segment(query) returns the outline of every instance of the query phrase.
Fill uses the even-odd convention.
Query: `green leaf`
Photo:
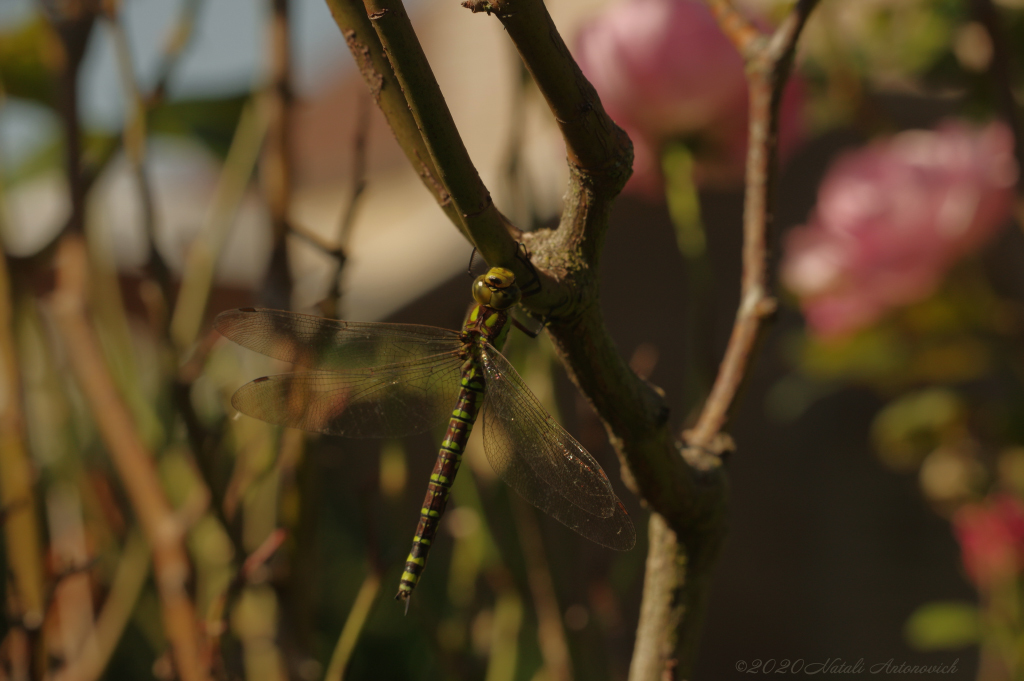
[[[56,83],[54,75],[60,49],[59,40],[50,29],[43,18],[39,17],[0,33],[0,76],[6,95],[32,100],[53,108],[56,104]]]
[[[700,203],[697,188],[693,181],[693,155],[685,143],[674,143],[667,146],[662,155],[662,169],[665,177],[666,199],[669,211],[676,233],[679,248],[684,257],[691,260],[703,256],[705,251],[705,235],[701,218]]]
[[[190,137],[199,141],[218,157],[225,158],[244,106],[251,96],[247,92],[220,98],[180,100],[161,105],[151,113],[148,121],[149,133]]]
[[[904,635],[909,645],[917,650],[928,651],[959,649],[977,643],[980,638],[980,619],[977,607],[971,603],[955,601],[937,601],[920,606],[910,617],[904,626]]]

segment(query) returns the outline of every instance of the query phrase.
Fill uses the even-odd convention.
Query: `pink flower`
[[[1005,494],[992,495],[985,503],[970,504],[960,509],[953,518],[953,529],[960,545],[965,569],[972,582],[981,589],[986,589],[996,583],[1016,577],[1024,568],[1024,505],[1015,497]]]
[[[743,59],[720,30],[708,7],[700,0],[627,0],[615,5],[584,27],[577,39],[576,56],[582,70],[596,89],[607,112],[629,134],[634,144],[634,174],[626,189],[657,198],[665,196],[660,161],[661,149],[667,142],[679,140],[690,142],[696,159],[695,179],[702,184],[730,183],[743,177],[747,140],[747,91]],[[784,95],[780,139],[783,148],[793,145],[800,133],[799,109],[803,98],[801,84],[795,79]]]
[[[948,122],[935,131],[908,131],[842,156],[829,170],[819,190],[818,202],[809,224],[793,229],[786,241],[781,279],[800,299],[810,330],[821,338],[841,336],[874,323],[891,308],[922,300],[934,292],[948,268],[959,258],[976,249],[996,233],[1009,215],[1017,173],[1011,130],[999,122],[978,131],[958,122]]]

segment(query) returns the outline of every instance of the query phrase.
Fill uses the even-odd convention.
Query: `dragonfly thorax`
[[[498,310],[507,310],[519,302],[521,298],[520,288],[515,284],[515,278],[512,272],[504,268],[495,267],[490,269],[487,273],[476,278],[472,287],[472,294],[477,303]]]

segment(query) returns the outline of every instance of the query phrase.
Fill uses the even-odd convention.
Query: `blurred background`
[[[420,183],[380,115],[323,0],[111,2],[99,6],[7,0],[0,4],[0,239],[2,243],[0,477],[7,587],[0,674],[8,678],[176,679],[166,615],[133,492],[79,371],[81,354],[52,274],[53,243],[70,224],[85,232],[89,285],[83,294],[101,359],[160,482],[160,500],[184,533],[198,634],[213,651],[218,679],[626,679],[644,582],[647,513],[623,484],[601,423],[567,378],[547,340],[512,333],[506,353],[547,408],[603,464],[639,531],[636,549],[620,554],[592,544],[522,502],[497,480],[474,436],[408,617],[393,599],[441,434],[385,442],[344,440],[283,430],[235,413],[228,400],[238,386],[283,366],[222,340],[210,327],[218,311],[245,305],[273,306],[352,320],[409,322],[458,329],[469,302],[468,245]],[[697,678],[737,678],[789,664],[939,665],[942,678],[1011,679],[1024,673],[1024,354],[1024,239],[1019,228],[1017,104],[1024,70],[1024,4],[1016,0],[823,0],[808,23],[779,117],[781,157],[771,261],[782,303],[762,342],[732,424],[730,531],[714,578]],[[743,64],[699,0],[550,0],[549,11],[608,111],[635,141],[634,177],[616,204],[601,266],[601,300],[610,332],[635,370],[665,390],[677,433],[696,415],[716,370],[738,304],[746,115]],[[406,5],[468,149],[501,210],[525,230],[556,225],[567,180],[564,143],[498,21],[448,3]],[[789,3],[757,0],[741,6],[767,28],[785,16]],[[900,676],[935,679],[936,670]]]

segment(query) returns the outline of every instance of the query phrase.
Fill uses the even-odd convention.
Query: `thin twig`
[[[224,592],[211,604],[207,619],[209,626],[207,633],[209,637],[211,649],[218,658],[221,638],[228,629],[231,608],[244,589],[279,549],[287,538],[287,531],[279,528],[268,535],[256,550],[242,561]]]
[[[113,654],[129,621],[149,573],[149,550],[142,533],[136,529],[128,533],[109,591],[98,616],[90,639],[83,649],[83,653],[54,675],[52,681],[94,681],[100,677]]]
[[[43,622],[45,594],[41,537],[35,496],[34,473],[25,441],[25,418],[22,409],[21,376],[13,332],[14,316],[13,293],[6,265],[6,257],[0,247],[0,377],[0,493],[0,503],[4,508],[3,531],[7,558],[13,591],[8,593],[6,612],[0,614],[20,622],[28,629],[37,629]]]
[[[184,544],[183,531],[162,488],[152,456],[139,437],[129,412],[115,387],[86,311],[87,262],[85,245],[77,235],[70,234],[61,239],[55,261],[58,282],[50,301],[50,306],[75,379],[84,396],[151,548],[164,628],[178,673],[184,681],[206,681],[209,677],[208,659],[198,631],[195,610],[187,589],[190,567]]]
[[[569,681],[573,678],[571,657],[553,580],[536,517],[536,510],[517,495],[509,495],[519,541],[525,561],[528,582],[537,618],[537,640],[541,651],[547,678],[553,681]]]
[[[172,295],[171,273],[157,246],[157,228],[153,189],[146,164],[147,128],[146,123],[147,105],[138,86],[129,44],[121,20],[119,8],[111,1],[106,7],[105,13],[107,25],[112,35],[125,103],[125,119],[122,135],[122,144],[133,173],[142,210],[142,225],[149,242],[146,268],[161,290],[165,305],[169,305]]]
[[[89,574],[94,562],[89,556],[82,510],[81,498],[76,485],[67,480],[60,480],[49,486],[45,496],[50,543],[50,550],[57,567],[51,595],[52,605],[48,610],[57,614],[59,621],[59,642],[56,647],[62,658],[66,660],[89,654],[90,642],[94,639],[93,602]]]
[[[182,279],[182,284],[172,317],[170,331],[172,340],[180,354],[186,353],[195,341],[202,326],[217,260],[234,223],[238,209],[250,180],[267,128],[267,117],[262,110],[259,100],[252,100],[244,109],[237,127],[204,223],[199,234],[189,249]]]
[[[375,570],[371,570],[362,584],[346,620],[331,657],[329,665],[324,677],[324,681],[342,681],[344,674],[361,632],[367,620],[380,589],[380,574]]]
[[[765,318],[774,312],[778,304],[768,293],[767,268],[767,234],[771,225],[779,104],[792,64],[796,43],[807,18],[819,0],[799,0],[792,11],[769,38],[747,58],[750,117],[743,228],[744,238],[740,302],[732,333],[711,392],[694,427],[683,436],[691,447],[718,453],[729,446],[729,441],[719,436],[746,373],[750,357]],[[727,0],[718,0],[719,5],[728,5]]]
[[[722,430],[748,366],[764,318],[775,309],[775,301],[768,295],[766,243],[772,215],[772,188],[776,170],[775,155],[778,106],[792,63],[796,41],[817,0],[800,0],[772,36],[747,40],[740,31],[737,43],[746,53],[750,105],[750,126],[744,218],[743,270],[741,282],[741,300],[731,336],[714,385],[694,428],[684,433],[683,457],[693,468],[713,471],[720,469],[718,455],[732,448],[732,441]],[[654,513],[650,522],[650,540],[640,625],[630,673],[630,681],[645,681],[668,676],[685,680],[692,675],[703,615],[708,597],[710,575],[725,533],[720,514],[717,524],[681,528]],[[727,0],[717,0],[718,15],[724,30],[736,32],[737,23]],[[718,492],[720,507],[725,507],[725,487]]]
[[[205,0],[184,0],[178,19],[169,32],[155,85],[145,99],[147,114],[164,102],[168,83],[194,33],[195,18]],[[84,198],[103,171],[122,148],[123,136],[117,136],[109,143],[103,145],[86,159],[80,158],[80,153],[67,155],[67,169],[69,176],[79,177],[71,186],[72,207],[84,207]],[[87,31],[94,23],[91,17],[80,15],[66,17],[55,10],[46,12],[51,21],[69,47],[83,50],[88,38]],[[64,227],[47,246],[27,258],[11,258],[31,271],[48,269],[60,235],[69,230],[77,229],[83,225],[82,210],[73,210]],[[65,59],[58,74],[66,93],[60,95],[62,112],[66,115],[77,110],[77,82],[66,74],[68,63]],[[72,126],[65,118],[67,149],[80,149],[80,132],[77,125]],[[100,4],[87,2],[67,4],[80,8]],[[67,55],[74,58],[77,52],[72,49]],[[83,39],[78,33],[86,34]],[[80,54],[77,59],[80,64]]]
[[[730,0],[707,0],[709,7],[716,18],[718,24],[722,31],[733,44],[742,56],[749,57],[764,37],[755,25],[744,15],[735,8]]]
[[[401,0],[364,0],[366,11],[386,53],[432,160],[438,170],[439,178],[463,220],[470,239],[488,263],[524,273],[523,266],[516,260],[518,232],[497,209],[466,149]]]
[[[337,25],[342,33],[369,90],[386,119],[400,147],[426,187],[453,224],[462,232],[466,233],[464,221],[456,210],[432,160],[381,44],[380,40],[371,24],[361,0],[326,0]]]
[[[325,315],[331,317],[340,317],[342,313],[341,306],[341,276],[347,257],[348,247],[355,222],[355,217],[366,187],[366,171],[367,145],[371,120],[370,115],[370,99],[364,96],[359,98],[358,111],[352,146],[350,174],[350,188],[344,210],[340,219],[334,247],[326,252],[334,258],[336,263],[328,292],[319,305]]]
[[[345,209],[338,225],[337,246],[343,251],[347,250],[354,224],[354,220],[360,200],[366,187],[367,145],[369,137],[369,131],[371,123],[370,110],[370,100],[364,96],[358,98],[356,126],[353,135],[350,173],[351,187]]]
[[[544,4],[533,0],[499,0],[493,3],[482,0],[468,0],[462,4],[473,12],[492,11],[502,23],[519,52],[525,65],[547,102],[565,139],[570,167],[578,166],[594,178],[604,173],[620,190],[630,175],[631,156],[623,151],[631,145],[627,136],[606,114],[595,90],[569,52]]]
[[[294,94],[292,80],[290,0],[272,0],[268,41],[270,80],[264,97],[268,121],[266,138],[259,166],[260,178],[271,221],[272,240],[271,255],[260,296],[263,304],[278,308],[290,308],[293,283],[290,271],[288,252],[289,216],[293,185],[292,119]]]
[[[65,163],[71,206],[71,213],[67,226],[68,231],[80,232],[84,229],[86,188],[83,181],[82,167],[81,130],[78,112],[79,102],[79,89],[78,78],[80,68],[96,16],[95,8],[89,1],[56,5],[46,4],[50,20],[61,40],[62,54],[60,74],[60,107],[65,139]]]
[[[146,98],[146,108],[150,111],[163,102],[166,96],[168,84],[193,37],[197,17],[205,0],[184,0],[177,19],[170,29],[165,40],[160,62],[157,68],[157,76],[154,84],[149,94]]]

